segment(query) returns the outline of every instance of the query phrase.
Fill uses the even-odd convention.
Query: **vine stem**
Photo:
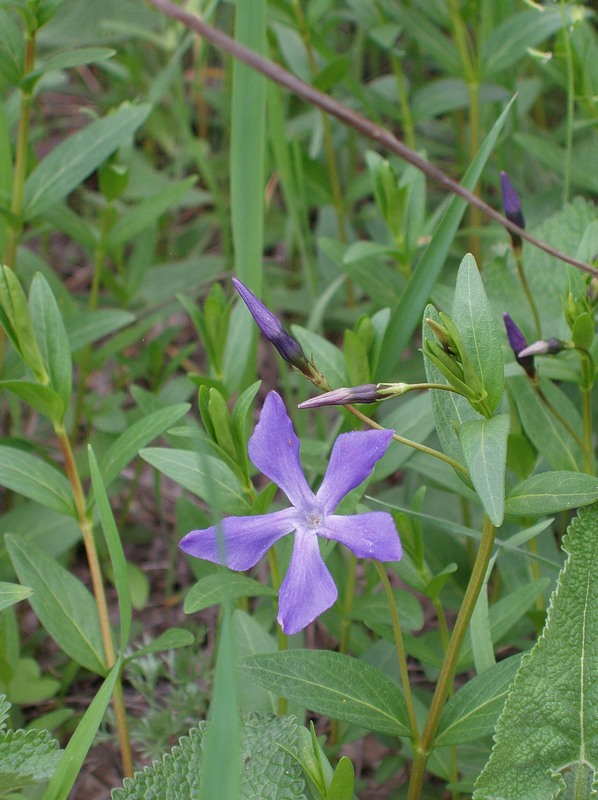
[[[70,441],[63,424],[55,424],[55,430],[63,456],[65,469],[72,491],[79,526],[81,530],[90,572],[92,587],[96,604],[104,652],[105,663],[108,671],[117,663],[100,565],[91,523],[87,513],[85,497]],[[124,775],[130,778],[133,774],[133,761],[121,679],[119,675],[113,694],[113,705],[122,761]]]
[[[252,67],[269,78],[315,106],[334,116],[342,122],[410,163],[446,190],[460,196],[468,203],[478,208],[488,217],[550,255],[598,278],[598,269],[562,252],[524,230],[502,215],[498,211],[451,178],[442,170],[408,147],[385,128],[380,126],[293,75],[282,67],[240,44],[230,37],[184,9],[166,0],[147,0],[150,4],[166,15],[177,20],[216,46]]]
[[[426,763],[432,750],[443,707],[451,688],[461,647],[476,603],[483,585],[494,544],[496,528],[485,514],[484,517],[481,540],[464,598],[448,646],[420,742],[414,753],[413,767],[406,800],[419,800],[424,783]]]
[[[441,452],[425,445],[406,438],[394,432],[393,439],[399,443],[407,446],[445,462],[464,475],[464,477],[469,478],[469,472],[464,466],[455,460]],[[344,406],[349,411],[370,427],[381,430],[387,430],[382,426],[357,409],[355,406],[349,404]]]

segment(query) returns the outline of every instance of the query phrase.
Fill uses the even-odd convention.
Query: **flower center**
[[[323,514],[315,508],[305,514],[305,521],[308,528],[315,529],[321,527],[323,520]]]

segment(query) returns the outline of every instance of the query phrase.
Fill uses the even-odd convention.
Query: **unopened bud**
[[[305,374],[309,364],[300,345],[284,328],[281,322],[240,280],[232,277],[232,282],[243,300],[261,332],[275,347],[283,359]]]
[[[330,391],[316,397],[306,400],[297,406],[301,409],[333,405],[345,405],[355,403],[373,403],[380,399],[378,396],[378,388],[377,384],[366,384],[353,387],[345,387]]]
[[[536,373],[534,365],[533,355],[521,356],[522,351],[527,347],[527,342],[523,333],[507,313],[503,313],[503,318],[509,343],[517,361],[526,372],[530,378],[534,378]]]
[[[506,218],[517,225],[521,228],[525,228],[525,222],[520,199],[511,182],[506,172],[502,171],[500,175],[503,208]],[[517,233],[510,232],[510,234],[514,248],[521,249],[521,238]]]
[[[567,348],[567,343],[556,338],[550,338],[545,340],[539,340],[520,351],[519,357],[523,357],[539,355],[553,355],[558,353]]]

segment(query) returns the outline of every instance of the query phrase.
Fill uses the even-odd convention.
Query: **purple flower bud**
[[[501,171],[500,175],[503,206],[504,213],[507,219],[517,225],[521,228],[525,228],[525,220],[522,212],[521,201],[510,180],[506,172]],[[521,237],[517,234],[510,232],[512,243],[514,248],[520,250],[522,243]]]
[[[521,354],[527,346],[527,342],[523,333],[507,313],[503,313],[503,318],[509,343],[517,361],[531,378],[535,378],[535,371],[533,355],[522,356]]]
[[[304,373],[308,366],[308,362],[298,342],[288,334],[277,317],[238,279],[232,277],[232,282],[245,303],[261,332],[275,347],[283,359]]]
[[[539,340],[528,346],[520,352],[519,356],[523,357],[539,355],[552,355],[557,354],[566,348],[566,343],[554,337],[544,340]]]
[[[365,384],[354,387],[341,388],[331,391],[305,401],[297,406],[301,409],[332,405],[345,405],[355,403],[375,403],[379,398],[376,384]]]

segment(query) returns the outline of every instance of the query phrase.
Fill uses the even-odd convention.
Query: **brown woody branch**
[[[378,125],[340,103],[333,98],[301,80],[277,64],[240,44],[230,37],[184,9],[166,0],[148,0],[155,8],[194,31],[219,49],[223,50],[310,103],[318,107],[410,163],[443,188],[465,199],[469,204],[478,208],[489,218],[497,222],[512,233],[516,234],[544,252],[593,276],[598,278],[598,269],[584,262],[569,256],[529,233],[512,222],[449,176],[443,171],[406,146],[387,129]]]

